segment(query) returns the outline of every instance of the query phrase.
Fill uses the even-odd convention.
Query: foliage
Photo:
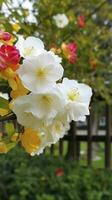
[[[78,56],[76,64],[69,64],[63,55],[63,63],[65,67],[65,74],[71,78],[75,78],[79,80],[87,83],[92,86],[95,92],[96,96],[100,96],[104,99],[109,103],[111,103],[112,78],[111,48],[110,44],[112,41],[111,36],[112,30],[111,26],[112,14],[111,12],[112,8],[112,1],[108,0],[97,0],[81,1],[77,0],[76,2],[72,0],[55,0],[52,4],[52,0],[35,0],[32,2],[33,6],[32,10],[28,7],[20,3],[12,8],[13,0],[4,1],[8,10],[8,18],[1,9],[0,19],[2,21],[0,26],[11,32],[13,30],[15,34],[16,32],[19,34],[24,34],[25,36],[32,35],[38,36],[44,40],[48,49],[55,46],[56,48],[61,49],[62,43],[76,42],[78,46]],[[59,13],[65,13],[69,20],[69,24],[65,28],[61,29],[57,27],[53,19],[54,14],[55,15]],[[83,16],[85,20],[83,28],[78,25],[78,16]],[[35,19],[29,22],[28,19],[28,15],[32,13]]]
[[[80,168],[71,162],[68,162],[65,160],[54,157],[54,158],[42,156],[37,158],[31,157],[24,153],[18,148],[18,150],[14,152],[10,152],[8,155],[4,155],[0,157],[0,199],[9,200],[33,200],[31,199],[39,200],[58,200],[56,199],[63,200],[82,200],[83,198],[86,200],[112,200],[112,175],[111,171],[105,170],[101,170],[99,169],[95,170],[87,168]],[[60,167],[63,171],[62,175],[57,174],[57,168],[59,171]]]

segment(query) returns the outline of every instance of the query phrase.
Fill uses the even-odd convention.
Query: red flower
[[[0,32],[0,40],[7,41],[9,41],[11,38],[12,37],[10,33],[2,31],[1,29]]]
[[[71,52],[76,53],[77,49],[77,47],[76,43],[73,42],[68,44],[68,48],[70,51]]]
[[[70,64],[74,64],[75,63],[77,58],[77,54],[72,53],[72,55],[71,53],[68,57],[68,60]]]
[[[61,168],[59,168],[55,171],[55,175],[58,177],[62,176],[64,174],[64,170]]]
[[[77,56],[77,44],[73,42],[68,44],[63,43],[62,46],[63,53],[64,55],[68,60],[70,64],[74,64],[76,62]]]
[[[6,45],[2,45],[0,48],[0,70],[3,70],[9,67],[13,69],[15,71],[18,67],[18,65],[20,61],[20,54],[18,48],[17,50],[15,46]]]
[[[78,24],[80,28],[83,28],[85,25],[85,20],[83,15],[80,15],[78,18]]]

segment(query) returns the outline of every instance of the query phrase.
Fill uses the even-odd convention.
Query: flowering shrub
[[[19,148],[18,151],[12,151],[7,155],[1,155],[0,160],[0,169],[2,173],[0,173],[0,199],[7,200],[55,200],[59,199],[60,200],[82,200],[83,198],[86,200],[112,200],[112,174],[111,170],[98,169],[90,168],[79,167],[75,166],[74,162],[68,162],[65,160],[54,157],[43,155],[39,156],[37,160],[35,157],[30,157],[23,152]]]
[[[2,36],[0,50],[0,76],[7,81],[11,89],[10,96],[10,103],[6,106],[2,107],[1,114],[3,117],[5,109],[9,114],[12,112],[16,115],[18,123],[24,126],[24,130],[20,133],[16,133],[13,126],[9,124],[9,127],[6,129],[10,132],[7,141],[5,136],[1,136],[0,145],[0,152],[5,153],[11,148],[17,144],[17,143],[21,143],[25,150],[32,155],[38,154],[42,153],[45,147],[55,143],[66,134],[69,128],[69,125],[72,120],[77,121],[84,121],[87,115],[89,115],[89,105],[92,92],[91,88],[88,85],[79,83],[77,80],[70,80],[67,78],[62,78],[63,76],[64,70],[61,64],[61,58],[52,51],[47,51],[44,47],[43,41],[38,38],[30,36],[25,39],[21,36],[15,44],[12,42],[11,44],[11,37],[6,39],[5,36],[6,33],[2,31]],[[69,59],[69,62],[75,62],[76,56],[77,46],[74,42],[67,45],[63,44],[62,48],[65,56]],[[2,102],[7,101],[2,98],[1,99]],[[6,43],[10,42],[10,45]]]
[[[94,0],[86,0],[81,2],[79,1],[76,2],[72,0],[55,0],[54,2],[51,0],[34,0],[32,1],[24,0],[24,2],[16,2],[13,0],[4,1],[0,4],[2,8],[0,17],[1,23],[0,27],[8,31],[12,32],[16,35],[17,34],[27,36],[31,35],[38,36],[43,40],[45,44],[47,49],[54,49],[55,53],[64,58],[62,61],[66,76],[71,79],[76,79],[84,83],[89,84],[93,88],[95,100],[104,99],[107,103],[111,104],[112,78],[112,55],[111,50],[112,36],[112,0],[100,0],[102,1]],[[62,48],[63,43],[67,45],[71,43],[77,43],[77,50],[74,54],[66,55]],[[49,8],[46,11],[46,7]]]

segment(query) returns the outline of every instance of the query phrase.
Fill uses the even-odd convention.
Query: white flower
[[[37,94],[31,93],[28,95],[23,96],[19,97],[13,101],[12,111],[16,114],[18,122],[23,125],[26,126],[33,128],[33,129],[38,128],[39,130],[43,130],[43,128],[49,124],[51,124],[56,115],[60,112],[63,112],[65,102],[60,92],[61,91],[56,88],[54,88],[47,93],[41,94]]]
[[[70,80],[66,78],[64,78],[62,83],[58,84],[58,86],[63,94],[63,95],[66,100],[66,112],[68,120],[68,121],[72,121],[72,120],[76,121],[81,120],[79,121],[84,121],[86,115],[89,115],[89,105],[92,93],[92,92],[91,88],[87,85],[85,84],[81,84],[74,80]]]
[[[31,154],[33,155],[37,154],[38,155],[42,153],[44,149],[48,146],[50,147],[51,145],[56,143],[61,137],[62,139],[64,135],[67,134],[67,130],[68,131],[70,127],[68,122],[65,120],[65,116],[63,115],[57,115],[55,119],[54,120],[51,125],[47,126],[46,127],[44,131],[42,133],[41,131],[40,137],[42,142],[41,143],[38,149],[34,152]]]
[[[31,107],[31,103],[29,95],[25,95],[25,96],[18,97],[18,98],[14,100],[12,104],[14,106],[12,106],[13,108],[12,109],[15,114],[16,114],[17,118],[17,120],[19,123],[20,124],[26,127],[31,127],[29,128],[37,129],[40,123],[39,119],[36,118],[32,113],[27,111],[29,107],[30,105]]]
[[[67,16],[64,14],[58,14],[54,16],[53,15],[53,19],[54,19],[57,26],[57,27],[62,28],[63,28],[68,25],[69,21]]]
[[[47,135],[51,134],[52,141],[51,139],[50,143],[51,141],[51,144],[55,144],[61,137],[62,139],[64,135],[67,134],[67,130],[68,131],[70,127],[69,123],[64,115],[64,114],[63,112],[63,116],[61,112],[61,114],[58,114],[52,123],[47,129],[47,134],[45,135],[49,134]]]
[[[42,41],[38,38],[30,36],[31,37],[28,37],[25,39],[21,36],[20,35],[16,44],[16,46],[19,50],[22,57],[26,58],[30,58],[30,57],[39,55],[40,54],[45,51],[44,49],[44,45]]]
[[[65,102],[65,101],[61,93],[57,88],[53,88],[53,89],[46,93],[34,94],[35,93],[28,95],[30,99],[32,105],[30,106],[28,106],[30,107],[26,110],[36,116],[37,118],[41,119],[47,123],[52,123],[53,118],[59,113],[57,112],[62,112],[64,108]]]
[[[24,60],[22,65],[21,66],[17,71],[17,72],[19,76],[22,81],[23,85],[29,90],[35,93],[45,92],[50,90],[53,86],[55,86],[57,80],[61,79],[63,75],[63,69],[61,65],[57,62],[55,60],[54,56],[46,52],[45,52],[31,59],[26,59]]]

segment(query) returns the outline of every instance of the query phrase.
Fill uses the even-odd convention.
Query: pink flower
[[[64,55],[68,60],[70,64],[74,64],[76,62],[77,56],[77,44],[73,42],[68,44],[63,43],[62,46],[63,53]]]
[[[0,32],[0,40],[7,41],[9,41],[11,38],[12,37],[10,33],[2,31],[1,29]]]
[[[20,61],[20,54],[18,49],[14,46],[6,45],[2,45],[0,48],[0,71],[5,69],[9,67],[13,69],[14,72],[18,67],[18,65]]]
[[[77,49],[77,47],[76,43],[69,43],[68,46],[68,48],[71,52],[76,53]]]

